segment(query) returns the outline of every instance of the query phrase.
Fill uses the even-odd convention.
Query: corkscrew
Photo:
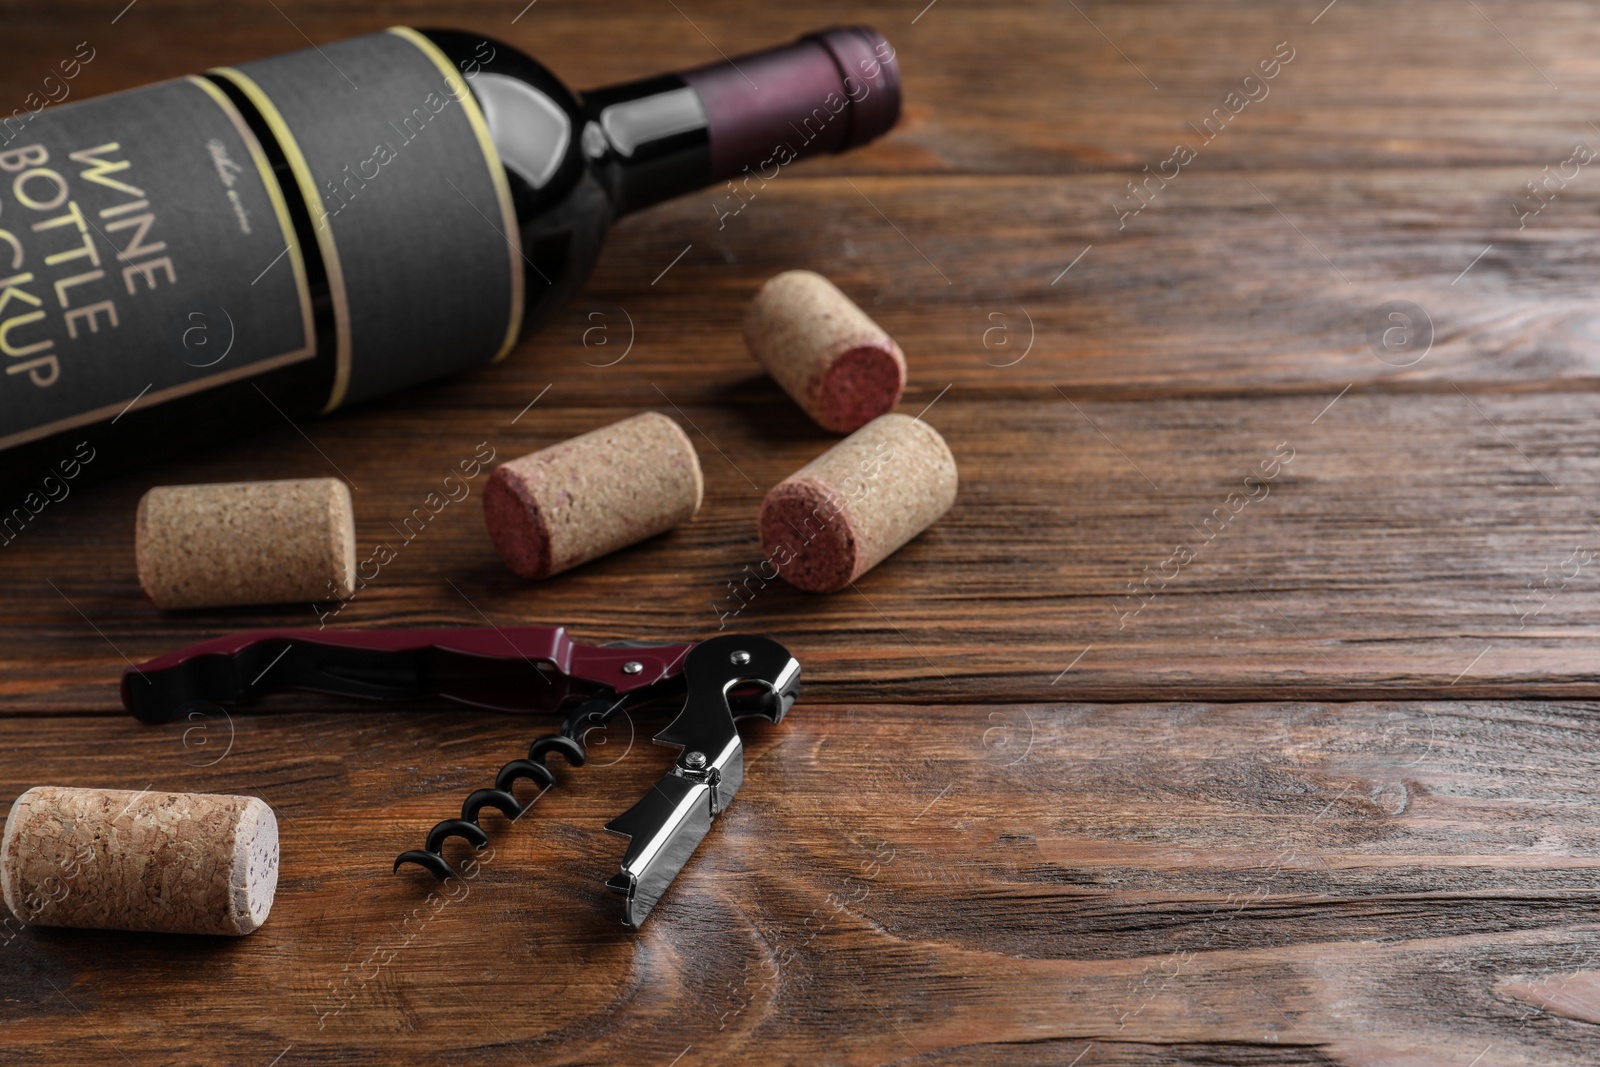
[[[546,756],[552,752],[559,752],[571,767],[580,767],[588,760],[583,738],[588,731],[604,725],[628,700],[609,689],[604,689],[580,703],[567,718],[559,732],[542,735],[531,743],[527,758],[509,761],[497,773],[493,787],[475,790],[463,801],[460,817],[439,821],[428,834],[423,849],[403,851],[394,862],[395,871],[408,862],[419,865],[443,881],[455,873],[442,854],[443,845],[450,837],[461,837],[477,850],[487,845],[490,837],[477,820],[484,807],[493,807],[515,822],[532,804],[525,805],[514,795],[513,786],[518,780],[529,779],[540,785],[540,795],[556,784],[556,776],[546,763]]]
[[[244,703],[275,691],[297,690],[378,701],[434,696],[498,711],[555,713],[570,706],[560,729],[533,740],[526,757],[504,764],[491,787],[475,790],[463,801],[460,817],[440,821],[427,835],[423,848],[401,853],[394,868],[414,862],[442,879],[453,874],[442,848],[454,836],[479,849],[490,840],[478,820],[486,807],[516,820],[529,808],[513,791],[524,778],[547,790],[557,780],[546,759],[555,752],[574,768],[586,763],[585,735],[609,722],[620,711],[682,696],[683,708],[654,741],[681,749],[673,766],[636,804],[606,825],[607,830],[631,838],[618,872],[605,885],[625,898],[624,925],[639,927],[738,791],[744,776],[743,747],[735,720],[753,715],[779,724],[797,698],[801,666],[781,645],[765,637],[722,635],[696,644],[652,645],[632,643],[598,646],[575,643],[560,626],[514,628],[363,631],[270,630],[239,634],[192,646],[127,669],[121,682],[122,703],[138,719],[158,724],[200,706]]]

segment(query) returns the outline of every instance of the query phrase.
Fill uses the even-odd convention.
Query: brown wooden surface
[[[0,9],[0,112],[85,39],[98,53],[73,88],[86,96],[400,23],[481,29],[530,50],[580,88],[717,58],[841,20],[875,23],[900,49],[908,101],[904,124],[872,149],[792,168],[718,230],[711,191],[622,222],[584,295],[503,365],[361,409],[145,469],[50,506],[0,558],[0,805],[35,783],[253,793],[283,822],[283,877],[269,924],[242,942],[11,928],[0,948],[0,1063],[463,1063],[1592,1064],[1600,1059],[1600,808],[1594,789],[1600,685],[1600,559],[1573,568],[1574,549],[1597,550],[1600,160],[1521,228],[1510,204],[1580,142],[1600,148],[1600,23],[1591,4],[1494,0],[1108,3],[771,5],[543,0],[522,4],[203,4],[66,2]],[[616,726],[591,767],[571,772],[513,828],[490,816],[495,854],[467,895],[415,926],[428,886],[387,867],[543,725],[426,706],[376,713],[300,697],[227,719],[146,729],[117,711],[115,681],[125,663],[240,628],[316,623],[307,607],[159,615],[141,598],[132,568],[133,507],[151,484],[339,474],[353,482],[361,545],[377,542],[483,440],[506,459],[642,409],[662,410],[688,426],[707,473],[707,504],[693,524],[538,586],[515,579],[496,560],[473,499],[450,506],[337,617],[337,626],[566,622],[582,639],[694,639],[728,626],[772,633],[804,661],[807,692],[786,724],[751,728],[748,783],[640,935],[622,932],[602,884],[622,846],[600,829],[666,767],[648,721]],[[793,266],[827,272],[902,341],[912,368],[905,404],[945,433],[961,464],[962,494],[948,517],[848,592],[820,599],[772,583],[733,617],[728,584],[759,559],[754,517],[764,491],[829,443],[758,371],[737,332],[744,301],[770,274]],[[1124,229],[1111,205],[1284,40],[1296,58]],[[1191,543],[1259,463],[1290,448],[1295,458],[1135,615],[1126,588]],[[1378,359],[1367,336],[1374,307],[1401,299],[1427,309],[1435,338],[1419,363]]]

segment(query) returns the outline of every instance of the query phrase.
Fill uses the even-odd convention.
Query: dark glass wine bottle
[[[333,410],[496,360],[587,279],[607,228],[619,216],[718,182],[731,182],[729,204],[797,159],[865,144],[894,126],[900,107],[899,72],[889,43],[870,29],[849,26],[809,35],[792,44],[675,74],[575,95],[529,56],[497,40],[459,31],[396,29],[40,112],[0,125],[0,403],[0,480],[16,485],[125,467],[169,448]],[[13,501],[0,501],[0,540]]]

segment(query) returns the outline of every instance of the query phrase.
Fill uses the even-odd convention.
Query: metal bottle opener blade
[[[606,825],[607,830],[632,838],[619,870],[605,885],[625,897],[624,926],[639,927],[709,832],[715,817],[727,808],[744,778],[743,746],[734,720],[755,714],[779,724],[798,696],[800,664],[780,645],[766,638],[728,635],[701,642],[688,654],[683,669],[688,691],[684,709],[654,741],[683,748],[673,768],[633,807]]]

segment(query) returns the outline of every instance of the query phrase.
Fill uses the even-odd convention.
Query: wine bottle
[[[0,123],[0,461],[10,481],[121,466],[160,452],[162,441],[190,441],[337,409],[497,360],[586,280],[609,224],[623,215],[716,183],[730,183],[729,204],[797,159],[865,144],[895,125],[901,100],[893,49],[874,30],[847,26],[697,69],[575,95],[534,59],[497,40],[465,32],[399,28],[34,113]],[[0,542],[11,527],[10,501],[0,501]]]

